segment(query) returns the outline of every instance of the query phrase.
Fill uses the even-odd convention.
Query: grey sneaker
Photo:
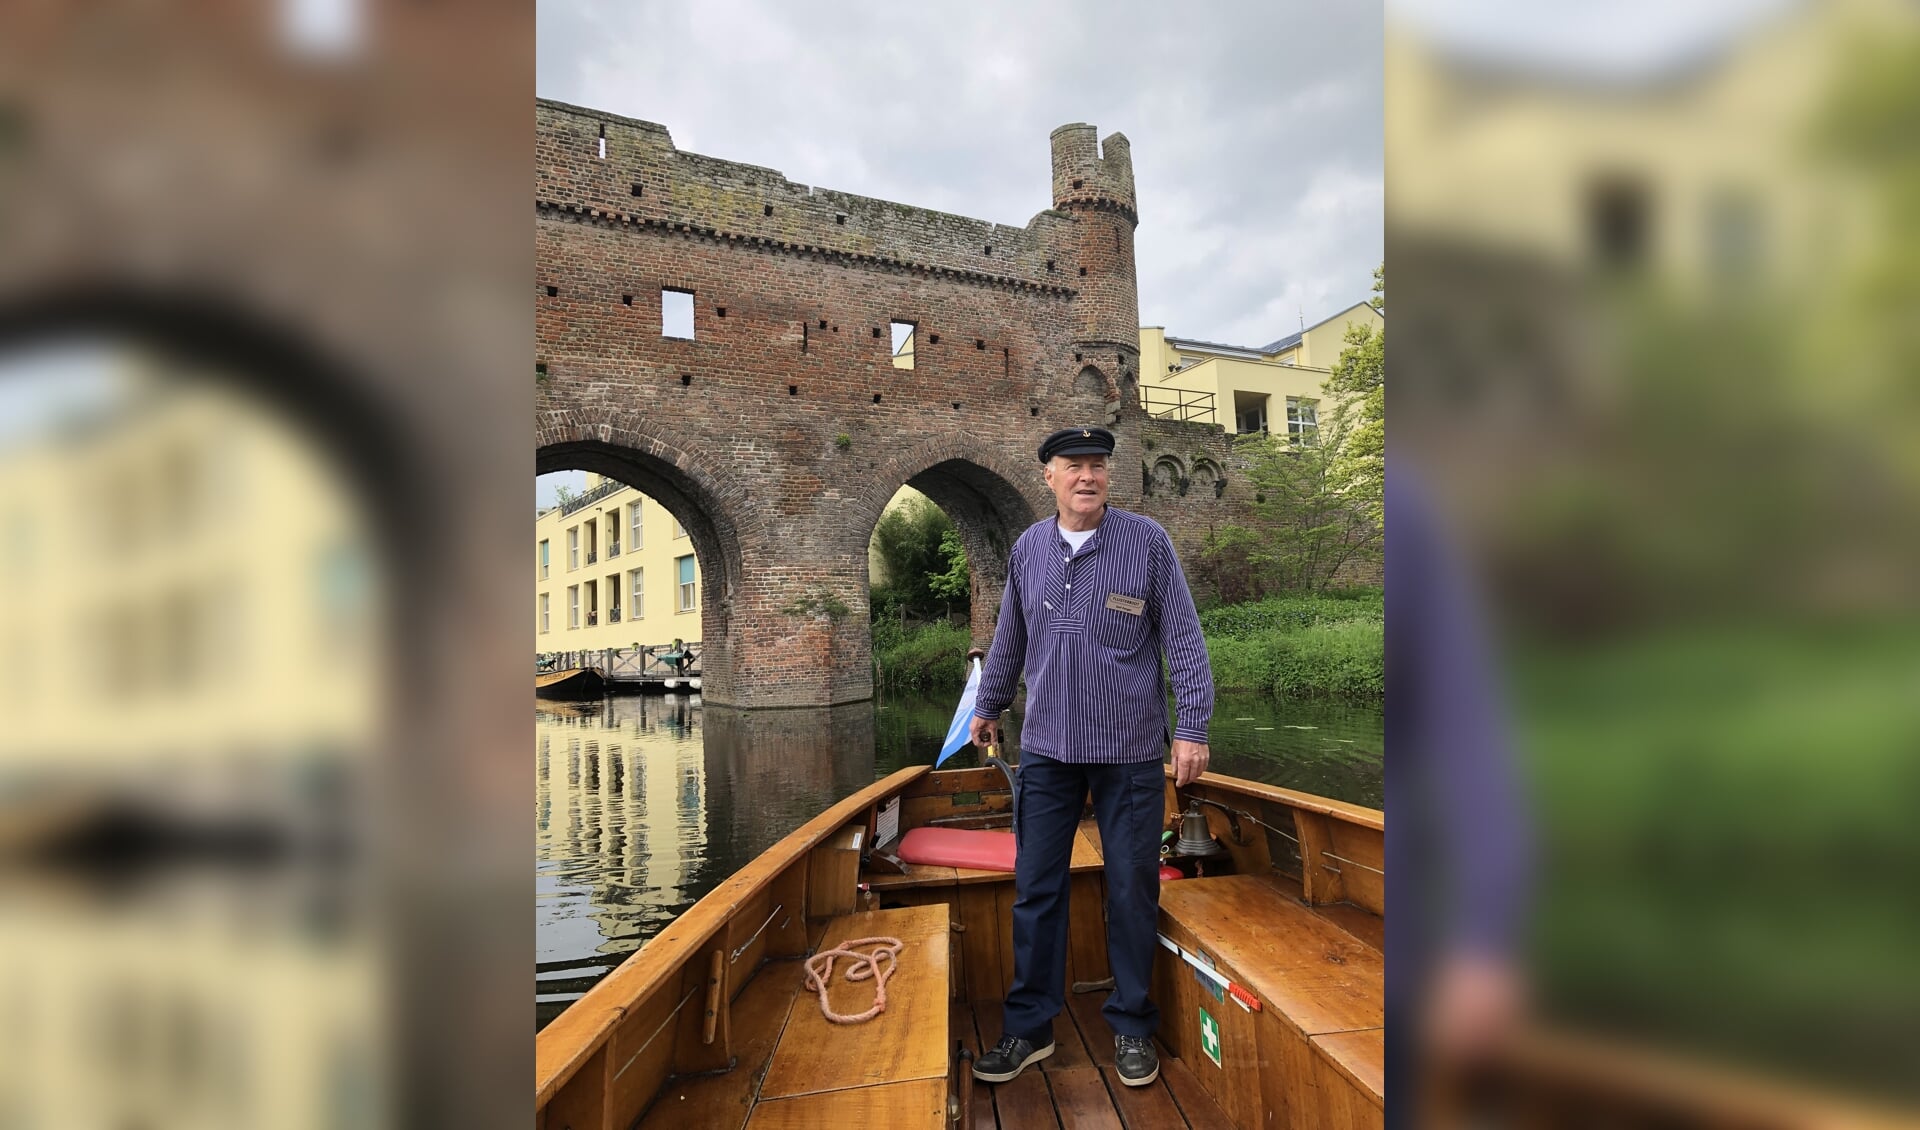
[[[1130,1086],[1143,1086],[1151,1083],[1157,1079],[1159,1070],[1158,1058],[1150,1037],[1118,1035],[1116,1039],[1116,1051],[1115,1058],[1117,1071],[1123,1084]]]
[[[972,1070],[975,1078],[988,1083],[1004,1083],[1016,1078],[1026,1067],[1051,1056],[1057,1045],[1052,1041],[1037,1050],[1029,1041],[1004,1034],[995,1046],[976,1060]]]

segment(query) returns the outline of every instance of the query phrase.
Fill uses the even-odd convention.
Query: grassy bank
[[[1384,693],[1384,601],[1380,590],[1372,589],[1318,596],[1287,596],[1206,610],[1201,616],[1217,688],[1224,691],[1259,691],[1283,698],[1321,698],[1357,702],[1379,702]]]
[[[1531,933],[1540,996],[1555,1012],[1587,1023],[1658,1034],[1663,1043],[1819,1073],[1833,1080],[1920,1100],[1920,1078],[1912,1070],[1920,1043],[1920,966],[1912,958],[1920,912],[1909,895],[1920,854],[1912,801],[1920,792],[1920,624],[1888,622],[1847,627],[1775,625],[1688,628],[1576,650],[1526,646],[1511,658],[1518,749],[1534,805],[1542,870]]]
[[[1318,596],[1289,596],[1207,610],[1201,617],[1217,687],[1224,691],[1257,691],[1285,698],[1320,698],[1373,704],[1381,700],[1384,686],[1383,597],[1378,589]],[[884,690],[956,690],[964,683],[968,632],[962,628],[941,623],[904,629],[891,621],[874,624],[874,655],[877,685]]]

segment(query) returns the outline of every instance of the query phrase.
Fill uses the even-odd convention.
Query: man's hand
[[[1175,782],[1177,786],[1183,787],[1193,782],[1207,769],[1210,758],[1209,746],[1205,743],[1176,739],[1172,743],[1172,761],[1175,771]]]
[[[976,716],[970,719],[970,741],[984,750],[990,745],[998,746],[1000,742],[1000,725],[998,720],[985,720]]]
[[[1424,1030],[1429,1052],[1441,1063],[1456,1064],[1477,1060],[1519,1027],[1526,1010],[1526,990],[1518,969],[1506,959],[1475,954],[1454,954],[1437,968],[1425,1011]]]

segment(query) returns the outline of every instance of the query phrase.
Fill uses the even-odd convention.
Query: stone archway
[[[966,550],[971,574],[970,634],[976,646],[985,647],[991,640],[1006,579],[1007,559],[1014,541],[1027,528],[1054,510],[1052,497],[1044,485],[1038,462],[1017,467],[999,451],[984,450],[959,438],[943,438],[903,451],[874,471],[873,487],[862,496],[863,513],[848,526],[859,535],[859,559],[862,565],[862,596],[866,595],[866,547],[886,505],[901,483],[924,493],[949,516]]]
[[[742,519],[731,501],[740,495],[719,470],[707,466],[702,460],[652,434],[642,421],[613,417],[584,421],[567,414],[542,428],[536,455],[536,474],[572,469],[595,472],[638,489],[658,501],[685,529],[700,565],[705,592],[700,602],[703,696],[715,704],[741,704],[754,696],[742,686],[731,621],[748,570],[742,538]]]

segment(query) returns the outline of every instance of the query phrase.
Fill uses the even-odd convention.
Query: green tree
[[[1265,595],[1264,569],[1259,560],[1265,539],[1259,532],[1234,523],[1210,531],[1194,566],[1197,576],[1210,587],[1223,603],[1231,605],[1259,599]]]
[[[1216,538],[1219,550],[1229,563],[1241,554],[1248,572],[1250,596],[1275,591],[1323,591],[1334,587],[1341,570],[1350,563],[1379,560],[1383,532],[1370,500],[1356,497],[1351,450],[1355,429],[1350,414],[1336,413],[1335,418],[1320,428],[1315,442],[1293,445],[1263,432],[1240,436],[1234,441],[1248,468],[1247,479],[1256,492],[1255,510],[1263,537],[1247,539],[1231,526]]]
[[[877,524],[872,541],[883,565],[884,580],[874,586],[872,605],[876,617],[902,611],[924,617],[944,613],[956,598],[950,585],[936,592],[935,579],[951,577],[955,567],[952,556],[942,547],[950,535],[960,560],[960,576],[966,577],[964,553],[951,522],[942,510],[925,499],[913,499],[903,505],[889,509]]]
[[[1384,522],[1385,430],[1385,330],[1368,324],[1349,325],[1344,337],[1344,347],[1323,389],[1335,403],[1332,424],[1341,438],[1341,450],[1328,470],[1333,489],[1379,524]],[[1384,311],[1384,264],[1374,271],[1373,297],[1369,300],[1374,309]]]
[[[951,603],[966,604],[970,599],[970,564],[965,550],[955,529],[950,527],[942,534],[939,552],[946,565],[945,571],[929,576],[929,589],[935,597]]]

